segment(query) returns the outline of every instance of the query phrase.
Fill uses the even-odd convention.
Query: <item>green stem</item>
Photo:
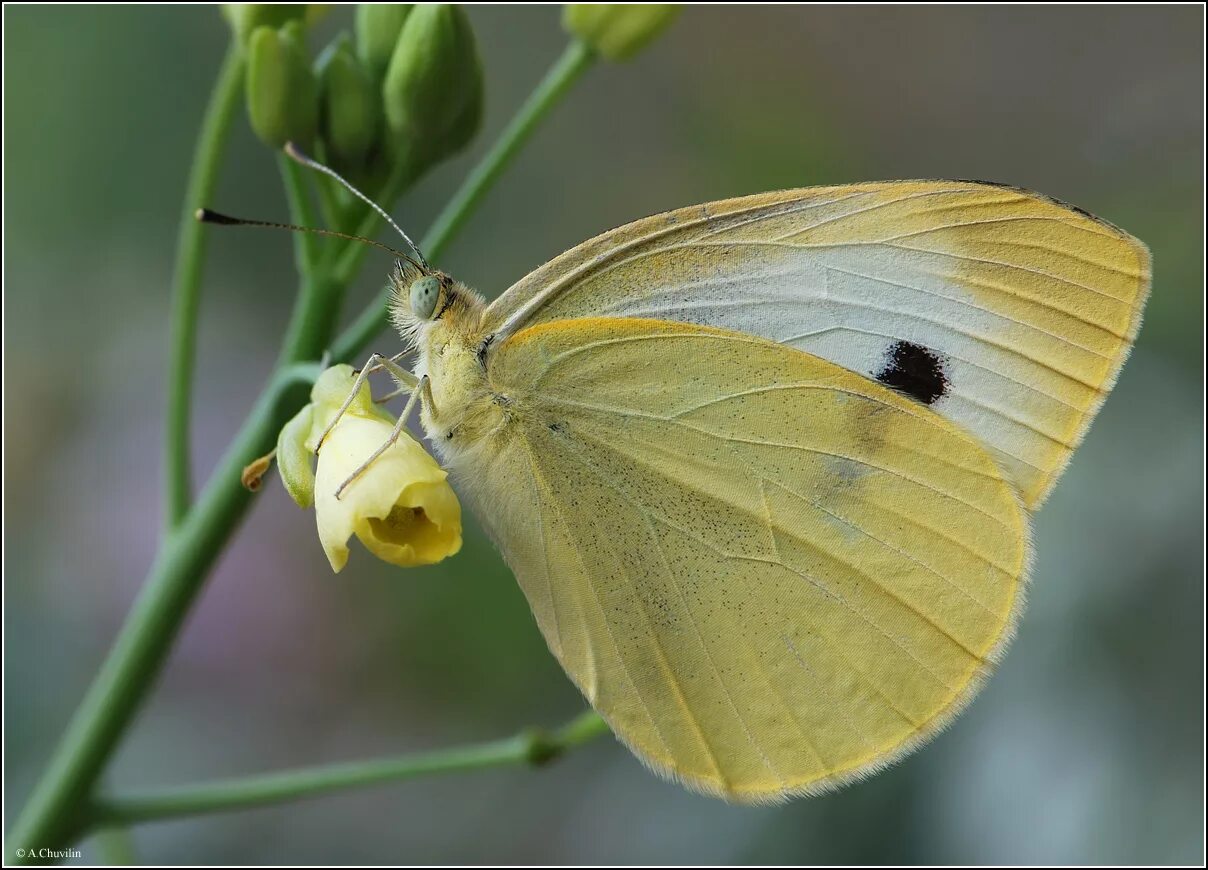
[[[287,368],[271,381],[219,464],[211,480],[179,528],[166,539],[144,585],[111,650],[72,719],[48,767],[6,840],[10,844],[37,844],[37,848],[58,846],[82,833],[78,811],[154,678],[208,571],[248,506],[252,495],[240,483],[242,467],[271,448],[279,430],[304,400],[306,386],[318,376],[317,364]]]
[[[328,264],[333,275],[349,281],[358,272],[370,246],[353,241],[333,246],[333,255]],[[415,179],[418,173],[416,168],[403,158],[394,167],[374,200],[388,208]],[[377,230],[382,220],[375,210],[368,208],[360,200],[354,199],[349,203],[349,215],[347,222],[351,224],[356,221],[352,234],[368,238]]]
[[[138,863],[136,852],[131,834],[124,826],[102,827],[96,831],[95,841],[103,863],[107,866],[124,866]]]
[[[430,775],[447,774],[523,764],[542,764],[609,731],[597,714],[588,711],[552,733],[530,730],[509,738],[467,746],[369,761],[334,765],[218,781],[198,786],[168,789],[139,795],[98,799],[92,806],[88,818],[95,825],[134,824],[208,813],[225,812],[316,797],[338,791]]]
[[[343,210],[341,202],[341,189],[336,181],[325,175],[320,174],[316,181],[318,195],[325,226],[329,229],[337,231],[343,231],[341,218]]]
[[[237,42],[232,41],[221,67],[205,113],[191,169],[178,233],[176,266],[173,279],[170,337],[171,359],[169,364],[164,467],[165,497],[165,530],[170,531],[180,524],[189,508],[191,489],[189,426],[202,267],[207,237],[206,227],[195,219],[195,210],[210,201],[216,187],[220,162],[228,136],[232,119],[241,97],[244,66],[243,53]]]
[[[595,55],[585,43],[576,40],[571,42],[521,109],[504,130],[492,149],[474,169],[437,218],[424,240],[424,246],[435,257],[453,236],[532,134],[536,127],[591,65]]]
[[[299,297],[286,332],[286,339],[279,362],[285,364],[317,360],[328,346],[346,285],[339,283],[320,271],[304,278],[299,293]]]
[[[435,263],[447,244],[466,222],[482,199],[531,136],[537,126],[590,66],[595,56],[585,44],[573,40],[554,65],[442,211],[421,243],[425,256]],[[349,361],[356,354],[364,351],[368,345],[388,324],[388,288],[338,337],[331,350],[334,361]],[[343,257],[351,259],[364,256],[366,245],[345,250]]]
[[[278,161],[293,223],[306,227],[318,227],[308,193],[301,165],[281,152],[278,156]],[[298,274],[305,277],[311,275],[318,260],[318,245],[320,238],[317,234],[299,232],[294,234],[295,254],[295,263]]]
[[[153,682],[207,574],[251,503],[251,494],[240,485],[242,467],[271,448],[279,430],[305,401],[306,387],[319,373],[317,364],[292,364],[317,358],[325,349],[343,288],[320,268],[302,284],[278,367],[198,499],[189,507],[186,472],[180,519],[162,543],[147,580],[114,643],[5,841],[13,847],[57,848],[85,833],[91,821],[81,812],[103,768]],[[191,376],[198,280],[183,282],[177,298],[195,313],[175,315],[173,389],[170,395],[169,453],[172,468],[187,454],[188,388]],[[549,88],[552,73],[520,111],[524,122],[510,124],[503,136],[524,140],[566,87]],[[239,91],[230,82],[242,68],[241,60],[228,56],[214,92],[234,97]],[[436,250],[463,224],[478,196],[466,198],[455,221],[450,221]],[[181,261],[194,261],[199,276],[201,255],[198,241],[182,248]],[[519,143],[503,148],[497,144],[490,153],[505,164]],[[561,72],[570,84],[582,69]],[[196,207],[192,184],[186,210]],[[354,348],[354,352],[374,337],[370,332]],[[217,112],[212,101],[207,120]],[[588,55],[572,66],[587,65]],[[182,266],[178,274],[188,275],[191,270]],[[199,148],[199,154],[211,154],[211,149]]]

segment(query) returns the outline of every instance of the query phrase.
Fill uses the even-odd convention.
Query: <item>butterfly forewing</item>
[[[1137,332],[1150,274],[1148,250],[1136,239],[1080,211],[1027,191],[973,182],[927,181],[878,183],[787,191],[707,204],[637,221],[584,243],[527,276],[490,306],[488,323],[506,335],[528,325],[562,319],[598,316],[654,318],[717,326],[767,338],[815,354],[899,391],[965,428],[988,446],[1031,509],[1039,505],[1052,487],[1115,378]]]
[[[523,328],[491,351],[487,378],[506,402],[507,416],[487,449],[464,454],[457,468],[470,497],[515,572],[551,649],[591,702],[644,761],[696,788],[740,800],[770,800],[839,783],[886,763],[935,731],[968,699],[997,656],[1018,612],[1027,556],[1027,516],[1012,486],[980,443],[939,414],[822,358],[749,335],[674,322],[586,317]]]

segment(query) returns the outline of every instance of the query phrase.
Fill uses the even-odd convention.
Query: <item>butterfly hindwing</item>
[[[973,438],[934,411],[824,359],[749,335],[687,324],[643,319],[583,318],[527,326],[491,350],[487,374],[507,413],[485,449],[461,456],[457,475],[520,582],[549,646],[587,697],[645,763],[702,791],[753,802],[822,789],[872,771],[936,732],[972,694],[1005,642],[1020,608],[1028,551],[1026,510],[988,452]]]
[[[652,318],[710,325],[764,337],[815,354],[892,388],[962,426],[986,444],[1031,508],[1037,508],[1051,489],[1115,379],[1136,335],[1150,279],[1148,249],[1131,236],[1070,206],[1019,189],[974,182],[924,181],[876,183],[785,191],[711,203],[639,220],[584,243],[528,275],[490,306],[488,323],[505,335],[529,325],[561,319],[600,316]]]

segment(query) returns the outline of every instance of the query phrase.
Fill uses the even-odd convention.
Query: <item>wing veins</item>
[[[951,229],[958,229],[973,226],[1035,221],[1058,223],[1070,228],[1082,231],[1104,238],[1115,240],[1120,238],[1094,224],[1090,226],[1056,216],[1035,214],[1037,215],[1013,215],[934,226],[877,240],[881,242],[888,242]],[[1083,258],[1072,252],[1061,251],[1062,254],[1085,264],[1099,267],[1132,277],[1141,277],[1138,275],[1132,275],[1118,267]]]
[[[539,501],[536,519],[536,524],[540,537],[547,592],[553,617],[557,647],[556,654],[560,659],[563,654],[563,643],[557,604],[554,595],[547,536],[543,512],[540,508],[541,493],[540,486],[534,476],[534,490]],[[588,695],[589,700],[593,699],[597,690],[596,679],[596,671],[593,654],[592,669],[591,691]],[[526,440],[518,438],[529,458],[530,467],[535,467],[535,461],[530,446]],[[580,612],[580,620],[585,626],[581,606],[577,604],[577,608]]]
[[[786,783],[784,778],[774,766],[754,737],[733,699],[732,693],[726,684],[700,629],[679,583],[667,560],[651,517],[647,511],[630,501],[639,510],[649,531],[660,561],[676,593],[701,648],[734,716],[742,728],[748,742],[755,751],[767,769],[784,789]],[[626,498],[620,490],[616,489],[617,495]],[[595,472],[599,478],[601,473],[593,467]]]
[[[839,603],[850,613],[863,621],[915,662],[944,688],[953,689],[910,651],[904,647],[880,625],[854,607],[838,592],[811,575],[797,570],[779,558],[773,560],[762,557],[728,552],[682,528],[663,515],[654,519],[724,558],[780,566],[804,579],[825,595]],[[913,612],[978,663],[984,660],[924,614],[841,555],[824,550],[805,538],[789,532],[793,538],[812,550],[850,569],[854,574]],[[608,480],[589,458],[569,449],[568,454],[573,456],[622,499],[649,520],[652,515],[645,507]],[[597,439],[590,439],[606,449],[613,449]],[[813,506],[812,501],[801,499],[805,504]],[[793,496],[800,498],[797,493],[787,490]],[[774,537],[775,529],[768,527]],[[740,457],[734,457],[739,463]]]
[[[964,188],[956,189],[926,190],[891,199],[880,200],[866,207],[829,218],[807,227],[796,229],[780,237],[776,237],[775,241],[779,241],[813,231],[823,226],[850,219],[905,202],[937,196],[965,192]],[[876,190],[870,190],[869,193],[876,193]]]
[[[1004,320],[1014,325],[1029,329],[1110,362],[1111,356],[1044,329],[1032,323],[1015,318],[992,309],[950,296],[827,264],[823,264],[823,268],[868,281],[939,298]],[[910,312],[828,295],[828,301],[837,301],[854,307],[885,312],[931,324],[1005,350],[1011,349],[979,334],[957,329],[948,324]],[[1119,339],[1115,333],[1088,321],[1081,321],[1095,327],[1100,328]],[[1019,354],[1030,361],[1038,362],[1031,357]]]
[[[844,598],[810,575],[799,571],[781,562],[736,554],[728,554],[710,543],[695,536],[663,517],[659,521],[725,558],[741,561],[753,561],[763,564],[779,566],[800,577],[823,594],[835,600],[852,614],[880,633],[892,644],[918,664],[920,668],[934,678],[941,686],[951,691],[950,687],[897,641],[883,628],[858,611]],[[843,653],[840,646],[819,630],[815,623],[815,630],[863,682],[884,700],[886,704],[906,722],[916,729],[921,726],[895,705],[867,675],[853,664]],[[573,451],[566,452],[595,474],[607,488],[611,489],[643,516],[649,516],[643,507],[610,482],[589,460]]]
[[[811,209],[840,203],[867,195],[874,192],[870,190],[859,190],[845,196],[822,201],[807,199],[790,200],[794,207],[772,212],[772,206],[764,206],[769,212],[712,230],[697,237],[703,239],[740,229],[765,220],[773,219],[801,213]]]
[[[631,673],[618,644],[594,586],[590,581],[590,574],[582,561],[577,548],[572,548],[597,608],[601,615],[603,624],[622,670],[651,725],[668,758],[675,757],[649,706]],[[541,473],[540,466],[534,463],[534,476],[540,478],[552,501],[558,501],[551,488]],[[589,646],[591,634],[587,629],[581,603],[579,607],[584,626],[584,630]],[[706,741],[706,750],[716,767],[716,761]],[[718,775],[724,780],[719,768]],[[676,691],[680,691],[677,682]]]
[[[892,475],[928,490],[939,496],[952,500],[986,517],[999,525],[1006,527],[1006,522],[958,496],[895,470],[853,457],[806,446],[744,438],[716,433],[703,428],[691,425],[681,420],[637,411],[632,409],[619,409],[593,405],[546,395],[542,400],[562,405],[598,412],[656,420],[691,430],[707,436],[730,442],[789,449],[842,459]],[[950,461],[928,455],[932,459],[945,462],[954,468],[961,468]]]
[[[873,397],[853,391],[843,390],[820,384],[776,384],[728,394],[681,411],[673,415],[671,419],[678,419],[701,409],[742,397],[783,389],[813,389],[831,392],[840,392],[847,395],[861,396],[870,401],[897,410],[896,406],[878,401]],[[951,389],[950,394],[959,396],[969,402],[1009,421],[1034,431],[1040,436],[1072,450],[1073,446],[1036,428],[1031,424],[1018,419],[995,407],[978,401],[970,395]],[[978,476],[995,479],[997,476],[966,466],[957,464],[948,459],[912,450],[915,454],[942,460],[954,467]]]
[[[1074,405],[1058,397],[1011,377],[1007,374],[996,369],[981,365],[964,357],[958,356],[948,351],[943,351],[945,356],[1003,379],[1053,401],[1079,414],[1085,413],[1085,409]],[[873,330],[840,325],[784,338],[779,342],[793,346],[789,343],[821,333],[841,330],[859,334],[877,336],[894,342],[900,337]],[[1080,381],[1071,379],[1051,368],[1043,365],[1041,366],[1097,394],[1099,390]],[[953,393],[964,395],[953,389]]]

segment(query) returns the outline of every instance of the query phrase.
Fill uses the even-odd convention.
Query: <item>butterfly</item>
[[[414,375],[425,431],[461,492],[517,577],[550,651],[615,733],[647,766],[698,791],[745,803],[819,792],[867,776],[928,741],[967,705],[1001,657],[1021,615],[1032,556],[1030,525],[1107,395],[1136,337],[1151,278],[1146,245],[1087,212],[1023,189],[981,182],[927,180],[808,188],[719,201],[649,217],[602,234],[541,266],[491,302],[422,261],[401,263],[393,279],[392,318],[418,352]]]

